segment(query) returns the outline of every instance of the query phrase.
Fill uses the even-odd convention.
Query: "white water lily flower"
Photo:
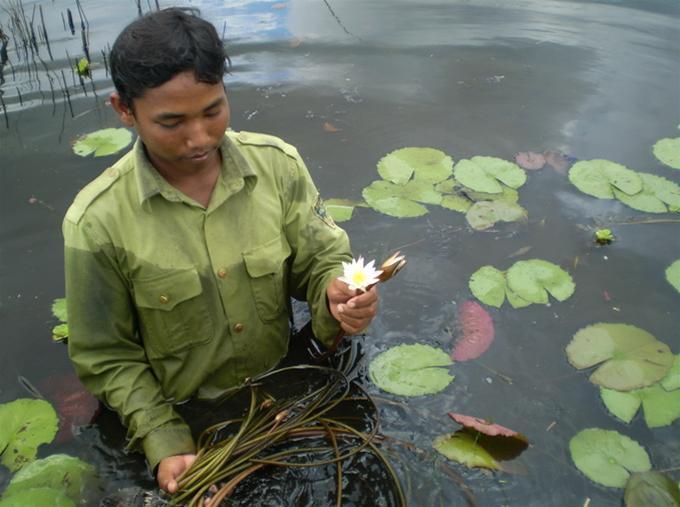
[[[344,272],[340,280],[348,284],[350,290],[357,290],[366,291],[368,287],[377,283],[382,272],[375,269],[374,265],[375,261],[373,260],[364,265],[364,260],[361,256],[357,259],[353,259],[351,263],[343,262]]]

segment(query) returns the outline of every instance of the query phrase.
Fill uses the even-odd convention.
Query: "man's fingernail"
[[[354,301],[350,301],[346,304],[351,308],[355,308],[356,305]]]

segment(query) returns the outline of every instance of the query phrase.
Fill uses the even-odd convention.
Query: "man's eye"
[[[180,123],[178,122],[170,124],[160,123],[159,124],[160,126],[165,129],[173,129],[180,125]]]
[[[205,113],[205,116],[208,117],[214,117],[219,115],[220,111],[219,109],[215,110],[212,110],[208,112]]]

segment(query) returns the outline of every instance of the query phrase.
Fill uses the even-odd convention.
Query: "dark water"
[[[376,162],[389,151],[406,146],[433,146],[458,159],[487,154],[511,160],[517,151],[557,149],[580,159],[604,158],[678,181],[678,174],[656,162],[650,148],[660,137],[677,137],[680,120],[680,4],[674,0],[638,1],[432,1],[414,0],[239,2],[191,1],[225,34],[235,68],[226,81],[232,108],[232,128],[277,134],[299,147],[324,197],[361,198],[361,189],[377,178]],[[455,381],[441,394],[410,399],[387,396],[365,381],[368,392],[399,403],[381,403],[382,433],[414,443],[429,454],[433,437],[456,430],[446,411],[476,414],[525,433],[534,445],[517,460],[527,469],[525,474],[486,473],[453,465],[459,483],[441,471],[440,458],[397,450],[391,454],[414,505],[468,505],[460,481],[466,483],[479,506],[574,506],[591,499],[591,506],[620,506],[622,491],[598,486],[577,472],[569,457],[568,440],[586,426],[615,429],[639,441],[648,451],[655,469],[680,467],[680,424],[649,430],[639,416],[630,426],[618,422],[602,407],[597,389],[567,363],[564,348],[578,328],[597,322],[624,322],[645,328],[680,353],[680,297],[663,278],[663,269],[680,256],[679,223],[615,225],[644,215],[614,202],[599,201],[579,193],[563,175],[547,169],[530,174],[519,200],[529,212],[529,223],[503,225],[490,232],[471,232],[462,215],[433,207],[424,218],[398,220],[363,208],[345,225],[357,254],[379,259],[399,247],[409,256],[409,267],[382,290],[382,310],[363,343],[368,359],[395,344],[420,342],[450,350],[454,339],[457,304],[471,297],[466,281],[484,263],[507,269],[519,248],[532,247],[526,256],[547,259],[570,269],[577,287],[572,299],[546,307],[492,310],[498,339],[480,360],[454,365]],[[86,97],[69,69],[70,59],[83,57],[76,3],[56,0],[23,3],[29,20],[34,6],[42,4],[54,62],[41,45],[41,55],[54,77],[62,69],[70,88],[74,119],[55,79],[56,101],[53,105],[48,78],[40,63],[28,73],[11,40],[2,93],[9,114],[0,114],[0,187],[1,191],[0,310],[3,349],[0,355],[0,403],[27,395],[16,379],[20,374],[35,383],[70,370],[64,346],[51,344],[51,300],[64,295],[60,220],[77,191],[115,159],[83,159],[72,154],[69,142],[82,133],[118,124],[104,100],[111,91],[101,53],[124,25],[138,15],[135,1],[84,1],[94,78],[85,82]],[[121,453],[123,432],[114,415],[106,414],[73,441],[41,448],[41,455],[66,451],[96,464],[103,477],[102,494],[130,485],[151,486],[141,458]],[[609,248],[592,245],[592,227],[609,223],[618,240]],[[76,16],[76,35],[63,28],[61,16],[69,7]],[[358,506],[375,503],[365,496],[351,500]],[[0,11],[0,22],[6,31],[9,12]],[[340,130],[331,134],[322,128],[326,121]]]

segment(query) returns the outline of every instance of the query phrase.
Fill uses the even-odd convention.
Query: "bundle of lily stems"
[[[336,473],[336,506],[342,505],[343,489],[343,466],[349,459],[361,453],[370,453],[381,462],[390,477],[396,505],[406,506],[406,502],[400,482],[393,468],[376,444],[379,423],[378,410],[369,395],[347,378],[348,369],[354,361],[354,356],[345,362],[345,367],[333,368],[315,365],[294,366],[271,371],[247,382],[238,392],[249,391],[249,406],[244,416],[227,420],[206,429],[198,439],[197,459],[179,480],[178,491],[172,499],[173,505],[184,504],[190,507],[218,507],[245,479],[266,466],[285,467],[317,467],[335,464]],[[322,373],[327,380],[319,387],[311,387],[298,396],[277,399],[265,390],[266,381],[275,375],[294,371],[308,373]],[[363,393],[360,399],[369,401],[371,423],[365,432],[349,424],[348,417],[333,416],[332,412],[339,404],[357,399],[350,396],[351,386]],[[397,252],[381,265],[380,281],[385,281],[395,275],[405,264],[405,259]],[[331,350],[338,346],[337,338]]]

